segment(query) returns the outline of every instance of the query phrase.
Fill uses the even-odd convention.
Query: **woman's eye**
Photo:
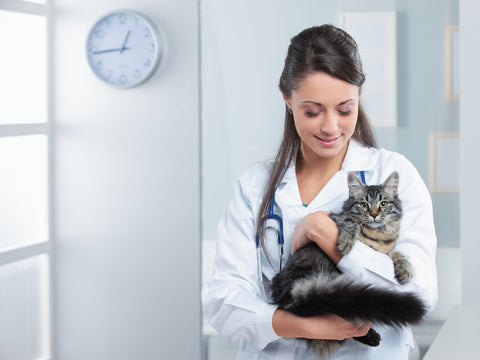
[[[317,106],[312,104],[308,104],[310,105],[303,107],[304,112],[307,117],[315,117],[320,115],[323,110],[321,106]]]
[[[348,116],[353,112],[350,110],[346,110],[348,111],[338,111],[340,115],[344,116]]]

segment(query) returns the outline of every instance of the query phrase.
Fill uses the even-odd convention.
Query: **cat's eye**
[[[380,203],[380,208],[382,208],[382,209],[387,207],[388,203],[389,202],[383,201],[381,202]]]
[[[358,204],[364,209],[368,209],[369,207],[368,203],[366,202],[362,202]]]

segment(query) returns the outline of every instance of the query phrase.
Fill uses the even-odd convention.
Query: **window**
[[[8,0],[0,2],[0,42],[2,49],[0,60],[0,159],[0,359],[49,359],[51,355],[51,289],[50,284],[51,268],[50,183],[50,139],[48,105],[49,101],[48,71],[49,43],[49,6],[45,0],[27,1]]]

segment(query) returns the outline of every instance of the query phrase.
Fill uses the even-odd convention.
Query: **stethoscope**
[[[279,273],[282,269],[282,262],[284,245],[283,222],[282,217],[274,213],[275,194],[272,196],[269,208],[269,212],[266,216],[262,218],[261,223],[262,226],[267,227],[266,224],[268,220],[273,220],[277,226],[273,227],[275,231],[277,236],[277,240],[279,247]],[[256,239],[257,257],[260,262],[260,242],[258,230],[256,234]]]
[[[267,228],[267,220],[273,220],[276,225],[275,227],[269,226],[269,228],[273,228],[275,230],[277,237],[277,241],[279,248],[279,268],[278,272],[282,271],[282,264],[284,248],[284,244],[283,223],[282,217],[274,212],[275,195],[273,193],[270,203],[269,209],[269,213],[261,219],[261,226],[264,226],[265,231]],[[258,284],[261,290],[263,296],[266,300],[267,296],[263,283],[262,267],[261,258],[261,248],[259,235],[257,230],[256,237],[257,265]]]
[[[269,213],[261,219],[261,226],[267,227],[267,221],[272,220],[276,223],[277,227],[273,227],[275,231],[277,236],[277,240],[279,248],[279,268],[278,272],[282,271],[282,265],[284,249],[284,244],[283,221],[280,215],[274,213],[275,194],[273,194],[270,203],[269,209]],[[259,235],[257,230],[256,237],[256,241],[257,259],[259,284],[265,296],[264,289],[262,285],[263,283],[261,261],[261,249]],[[366,184],[364,171],[360,171],[361,181]],[[268,227],[271,228],[271,226]]]

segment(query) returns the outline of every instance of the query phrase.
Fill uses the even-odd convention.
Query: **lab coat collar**
[[[330,180],[320,194],[314,199],[310,205],[318,205],[319,202],[326,204],[338,196],[338,192],[347,186],[346,180],[348,172],[373,171],[375,162],[372,158],[371,148],[366,147],[355,140],[351,138],[343,164],[342,168],[334,177],[340,176],[339,181],[334,181]],[[293,161],[287,170],[276,191],[276,200],[284,205],[303,208],[296,178],[296,165]]]
[[[363,145],[354,139],[350,139],[348,150],[342,165],[342,170],[347,172],[352,172],[369,171],[374,170],[374,165],[375,161],[373,161],[372,156],[372,148],[367,147]]]

